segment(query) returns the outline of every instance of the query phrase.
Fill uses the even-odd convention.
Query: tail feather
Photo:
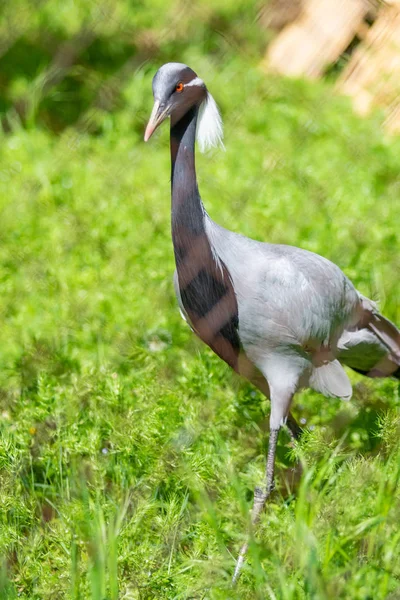
[[[352,386],[346,373],[338,360],[334,360],[315,367],[313,369],[309,382],[311,388],[329,397],[334,397],[341,398],[344,400],[350,400],[352,393]]]
[[[400,332],[394,324],[377,312],[375,304],[361,296],[362,305],[364,310],[359,327],[353,330],[346,330],[338,341],[338,360],[354,370],[370,377],[382,377],[393,376],[400,379]]]
[[[377,312],[371,312],[370,320],[367,325],[367,326],[379,339],[388,349],[393,358],[400,367],[400,332],[394,324]]]

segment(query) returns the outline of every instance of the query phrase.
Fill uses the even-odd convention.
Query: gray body
[[[339,361],[367,374],[386,358],[386,371],[377,372],[376,376],[389,375],[398,369],[396,362],[388,357],[388,347],[370,330],[358,327],[365,313],[375,309],[373,303],[362,296],[339,268],[328,260],[314,253],[291,246],[262,243],[225,229],[215,223],[204,213],[205,230],[216,260],[223,261],[231,277],[238,304],[238,332],[243,351],[238,371],[275,399],[271,408],[271,429],[277,429],[286,420],[292,395],[300,388],[310,387],[328,396],[339,397],[348,400],[352,394],[351,384]],[[182,315],[190,323],[181,299],[177,276],[175,272],[174,285]],[[268,383],[268,388],[261,383],[260,372]],[[256,368],[251,370],[249,363]]]
[[[164,118],[171,117],[170,147],[171,151],[172,235],[176,265],[174,283],[182,315],[201,339],[230,366],[253,383],[271,399],[270,433],[264,487],[255,489],[251,519],[254,527],[274,486],[274,466],[279,429],[286,421],[294,438],[300,430],[289,412],[294,392],[303,387],[310,387],[326,395],[349,399],[352,392],[351,384],[341,362],[369,377],[400,376],[400,332],[393,324],[378,313],[374,304],[360,294],[337,266],[319,255],[294,247],[261,243],[222,228],[211,220],[204,209],[197,185],[195,165],[195,144],[196,134],[201,147],[213,146],[222,139],[222,126],[218,110],[203,81],[188,66],[178,63],[168,63],[159,69],[153,80],[154,107],[145,133],[146,142]],[[245,542],[240,552],[232,582],[237,581],[249,544]]]
[[[310,387],[328,396],[350,399],[352,391],[351,384],[341,362],[370,377],[400,375],[400,334],[396,327],[377,312],[374,304],[362,296],[338,267],[323,257],[295,247],[262,243],[227,230],[213,222],[204,209],[197,186],[194,152],[196,133],[212,143],[214,122],[218,136],[222,131],[218,111],[203,81],[186,65],[170,62],[158,71],[153,81],[155,103],[146,139],[165,116],[171,116],[172,212],[172,233],[177,269],[174,279],[175,287],[182,314],[202,340],[238,372],[258,386],[271,400],[271,428],[277,431],[286,421],[294,393],[301,388]],[[175,82],[182,82],[178,89]]]

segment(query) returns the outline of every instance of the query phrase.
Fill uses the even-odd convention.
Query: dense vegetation
[[[151,79],[159,63],[172,59],[190,63],[207,82],[221,108],[225,122],[226,150],[197,158],[199,181],[205,205],[216,221],[258,239],[297,245],[323,254],[341,266],[363,293],[377,300],[387,316],[400,324],[399,240],[400,141],[383,137],[380,115],[362,121],[353,115],[349,102],[333,93],[331,84],[281,80],[262,73],[258,66],[266,35],[255,22],[256,5],[236,2],[173,4],[164,15],[164,2],[99,4],[82,2],[17,2],[3,7],[2,32],[0,83],[4,133],[0,145],[0,311],[0,592],[2,598],[44,599],[265,598],[289,600],[307,598],[395,599],[400,595],[399,390],[395,381],[370,381],[353,374],[354,396],[348,405],[307,391],[298,395],[293,413],[307,428],[302,442],[294,450],[284,434],[279,442],[277,490],[267,508],[236,592],[229,587],[234,561],[245,533],[254,485],[262,479],[268,432],[269,403],[196,340],[179,316],[172,286],[173,258],[169,227],[169,159],[167,126],[145,146],[142,141],[144,125],[152,106]],[[77,52],[71,64],[47,85],[51,63],[68,42]],[[77,42],[89,36],[80,52]]]

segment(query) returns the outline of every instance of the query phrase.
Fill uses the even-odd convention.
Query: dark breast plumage
[[[180,299],[191,325],[199,337],[219,356],[233,368],[237,371],[240,348],[240,342],[238,332],[238,306],[231,279],[226,266],[213,255],[211,247],[204,230],[199,231],[195,237],[182,225],[173,227],[174,246]]]

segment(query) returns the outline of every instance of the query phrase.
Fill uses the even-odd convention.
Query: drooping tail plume
[[[340,361],[358,372],[370,377],[385,377],[392,376],[400,379],[400,331],[394,324],[379,313],[374,303],[366,298],[361,297],[363,313],[359,326],[352,330],[346,330],[339,339],[338,346],[339,352],[338,357]]]

